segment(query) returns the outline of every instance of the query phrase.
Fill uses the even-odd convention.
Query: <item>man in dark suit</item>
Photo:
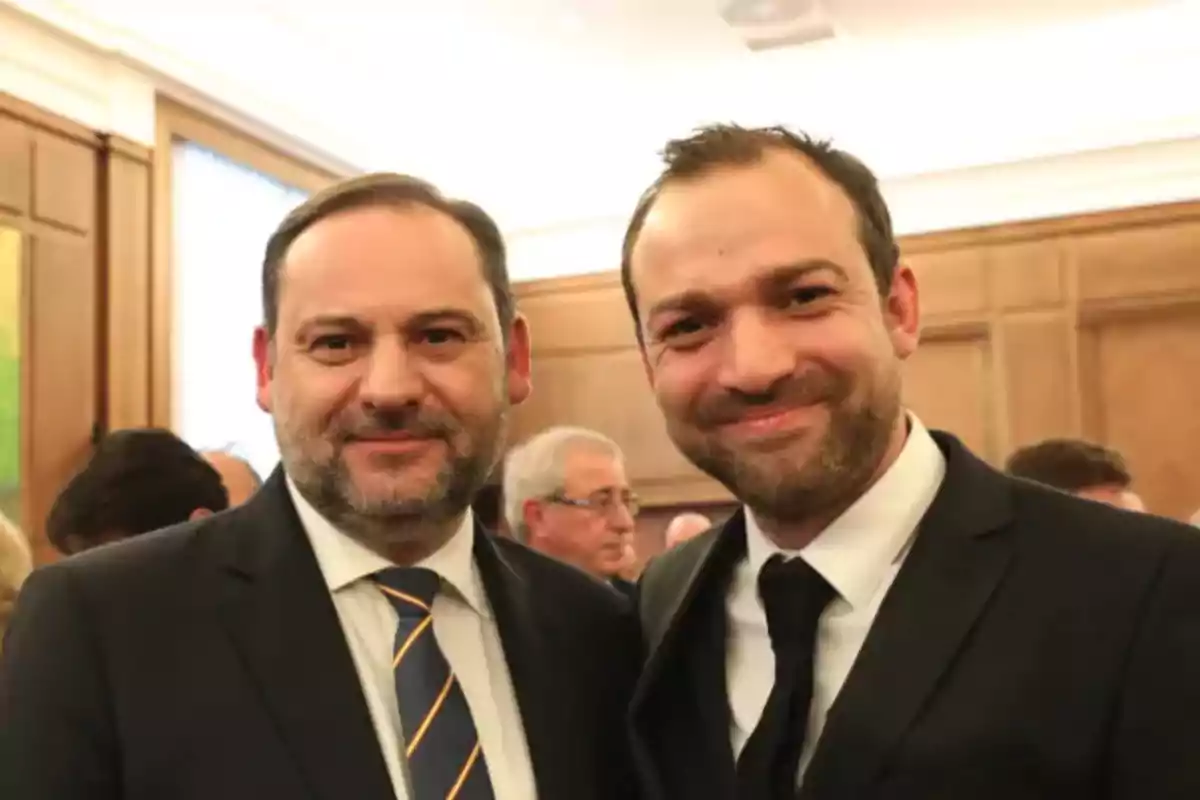
[[[264,325],[255,336],[259,404],[273,415],[283,465],[248,503],[225,513],[87,553],[38,572],[26,585],[0,661],[0,776],[5,800],[144,798],[325,798],[626,800],[633,792],[623,714],[640,661],[637,627],[627,604],[601,583],[510,541],[490,536],[474,524],[468,506],[498,459],[507,410],[529,392],[529,341],[525,323],[514,311],[499,231],[477,206],[444,198],[431,186],[404,176],[376,175],[350,180],[310,199],[287,218],[269,241],[264,266]]]
[[[638,597],[649,656],[631,708],[635,755],[646,798],[783,800],[1036,800],[1162,800],[1200,796],[1200,536],[1169,520],[1126,512],[1001,475],[948,434],[929,431],[901,402],[901,364],[918,347],[917,279],[899,260],[888,212],[873,175],[852,156],[786,130],[714,126],[666,147],[667,169],[640,202],[626,236],[621,270],[649,377],[673,442],[698,466],[724,483],[744,505],[727,523],[662,555],[643,573]]]

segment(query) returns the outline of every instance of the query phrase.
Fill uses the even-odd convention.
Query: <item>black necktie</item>
[[[397,612],[399,619],[393,654],[393,665],[399,711],[405,738],[407,759],[414,800],[490,800],[494,797],[486,763],[466,699],[434,636],[431,610],[440,582],[438,575],[429,569],[397,567],[381,571],[374,578]]]
[[[764,711],[737,762],[738,800],[790,800],[796,796],[799,762],[804,743],[812,694],[814,649],[819,616],[836,593],[823,577],[799,557],[788,560],[776,554],[763,567],[759,576],[758,587],[767,618],[768,630],[775,657],[775,680]]]

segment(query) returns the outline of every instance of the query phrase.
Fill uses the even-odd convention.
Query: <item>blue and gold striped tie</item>
[[[406,745],[406,754],[414,797],[410,800],[493,800],[494,796],[486,763],[466,699],[434,636],[431,608],[440,583],[438,575],[431,570],[418,568],[391,568],[375,574],[376,582],[397,611],[399,621],[395,641],[393,661],[397,699]]]

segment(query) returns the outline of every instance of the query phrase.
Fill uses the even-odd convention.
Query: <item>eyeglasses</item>
[[[614,514],[618,509],[623,508],[632,516],[636,516],[640,510],[640,502],[637,496],[631,492],[617,493],[609,491],[599,491],[583,499],[571,498],[561,494],[555,494],[545,499],[550,502],[604,514]]]

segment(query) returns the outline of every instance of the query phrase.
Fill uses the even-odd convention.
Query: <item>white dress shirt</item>
[[[945,458],[926,429],[915,416],[909,415],[910,429],[900,456],[871,488],[801,551],[783,551],[766,537],[748,508],[746,512],[747,557],[738,565],[728,595],[729,638],[727,646],[727,688],[731,711],[731,740],[735,756],[739,755],[761,717],[774,683],[775,664],[764,611],[757,589],[757,578],[765,562],[776,553],[805,559],[838,593],[820,617],[814,656],[814,685],[804,749],[801,755],[799,777],[805,772],[830,710],[852,667],[879,608],[900,567],[918,524],[930,506],[945,475]]]
[[[438,573],[444,583],[432,606],[433,632],[464,693],[475,724],[497,800],[534,800],[536,793],[532,765],[515,694],[497,627],[473,557],[474,523],[469,511],[461,526],[445,546],[417,565]],[[392,664],[394,643],[398,622],[397,613],[369,576],[396,565],[334,528],[299,493],[289,479],[288,488],[331,595],[355,665],[373,724],[398,800],[411,799]]]

